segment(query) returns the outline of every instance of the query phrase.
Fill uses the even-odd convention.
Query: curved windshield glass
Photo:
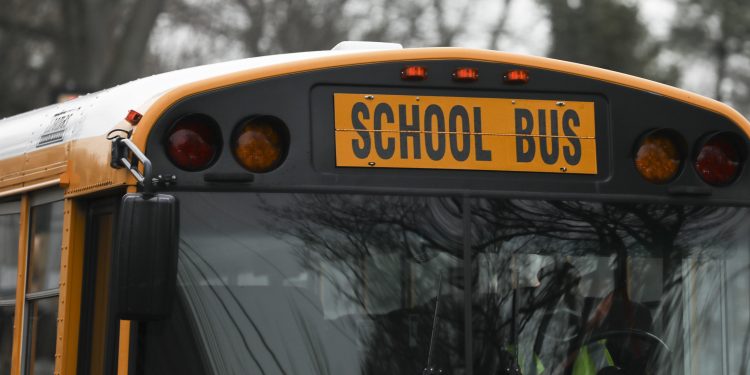
[[[669,374],[744,374],[748,360],[750,285],[747,208],[426,197],[298,194],[181,193],[181,235],[178,283],[179,297],[170,320],[147,324],[142,331],[139,360],[145,373],[222,374],[519,374],[569,374],[626,373]]]

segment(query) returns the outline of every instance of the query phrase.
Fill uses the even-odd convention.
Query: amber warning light
[[[283,161],[287,153],[289,141],[288,131],[285,124],[282,120],[272,116],[257,116],[249,119],[241,123],[234,132],[232,140],[232,151],[237,161],[248,170],[255,173],[265,173],[277,168]]]
[[[660,184],[666,183],[672,181],[677,175],[681,167],[683,159],[683,153],[680,146],[681,144],[679,135],[669,130],[663,129],[654,131],[642,137],[636,147],[635,156],[635,162],[636,168],[643,178],[651,183]]]

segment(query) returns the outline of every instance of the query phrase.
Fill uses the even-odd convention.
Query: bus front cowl
[[[410,60],[338,66],[310,71],[295,71],[262,80],[242,81],[209,91],[194,93],[169,106],[152,127],[146,146],[156,174],[175,175],[177,183],[168,190],[268,191],[273,190],[461,194],[630,201],[744,203],[749,181],[742,171],[748,143],[744,123],[736,123],[729,108],[718,104],[715,108],[646,90],[628,81],[615,82],[595,77],[596,69],[575,65],[564,71],[519,65],[512,62],[448,58],[419,61],[427,73],[425,80],[403,80],[400,75],[405,66],[416,65]],[[180,118],[196,114],[209,117],[218,124],[220,143],[216,158],[205,170],[189,171],[172,162],[164,144]],[[251,170],[238,161],[236,146],[238,129],[257,118],[271,118],[280,135],[275,142],[284,148],[270,170]],[[676,134],[680,160],[669,179],[655,183],[639,172],[637,158],[639,142],[647,135],[660,131]],[[736,149],[734,175],[728,183],[712,184],[695,165],[707,138],[717,134],[727,135]],[[478,79],[467,82],[452,79],[457,67],[470,67],[478,71]],[[530,78],[525,84],[508,84],[503,80],[508,71],[524,69]],[[268,136],[255,147],[276,147]]]

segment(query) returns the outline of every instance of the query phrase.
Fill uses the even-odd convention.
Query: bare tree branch
[[[137,76],[143,61],[146,52],[149,39],[158,17],[164,9],[165,0],[139,0],[134,6],[124,28],[129,32],[122,34],[113,49],[112,59],[105,76],[104,84],[107,85],[120,83]]]
[[[27,37],[45,39],[56,41],[60,39],[59,33],[55,28],[45,25],[40,26],[38,25],[31,25],[15,17],[9,16],[9,13],[0,13],[0,31],[7,32],[11,31],[23,34]]]
[[[488,45],[488,49],[497,49],[499,40],[502,35],[506,32],[506,24],[510,14],[511,6],[514,0],[502,0],[503,6],[500,8],[497,20],[490,32],[490,39]]]

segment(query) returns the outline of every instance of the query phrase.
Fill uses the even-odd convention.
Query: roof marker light
[[[452,76],[455,81],[469,82],[478,80],[479,76],[478,69],[469,67],[461,67],[463,68],[458,68],[453,72]]]
[[[126,114],[125,120],[132,125],[135,126],[139,123],[143,116],[138,112],[134,110],[130,109],[132,110],[129,110],[127,116]]]
[[[419,81],[427,79],[427,71],[426,67],[422,66],[405,66],[401,72],[401,76],[402,80]]]
[[[504,82],[507,84],[526,84],[530,79],[530,73],[526,70],[517,69],[515,70],[511,70],[507,72],[503,77]]]

